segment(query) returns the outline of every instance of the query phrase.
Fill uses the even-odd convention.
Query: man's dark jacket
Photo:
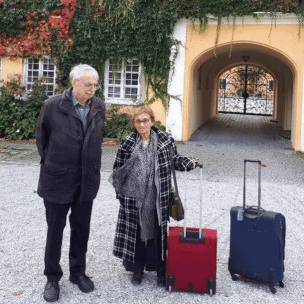
[[[80,201],[92,201],[96,196],[99,188],[100,180],[101,154],[101,148],[103,137],[103,131],[105,116],[105,103],[101,99],[94,96],[91,100],[92,101],[90,110],[88,114],[88,127],[86,133],[84,131],[82,121],[75,111],[71,96],[72,87],[61,94],[50,98],[44,102],[38,121],[36,132],[36,140],[39,153],[41,157],[41,162],[40,175],[38,187],[38,195],[49,201],[56,203],[63,204],[72,202],[78,186],[81,186]]]

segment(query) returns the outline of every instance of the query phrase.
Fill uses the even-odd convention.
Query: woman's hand
[[[193,163],[192,162],[191,169],[195,169],[197,166],[197,164],[200,159],[198,158],[197,157]]]

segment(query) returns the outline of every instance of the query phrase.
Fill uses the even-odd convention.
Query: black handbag
[[[173,156],[172,148],[170,147],[171,170],[173,175],[174,182],[174,186],[175,188],[172,187],[170,195],[169,209],[169,213],[170,217],[177,221],[184,219],[184,210],[182,202],[179,195],[178,190],[177,184],[175,171],[174,167]]]

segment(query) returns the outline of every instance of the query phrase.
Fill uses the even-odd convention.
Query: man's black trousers
[[[46,219],[48,227],[45,254],[45,267],[44,274],[46,275],[49,282],[59,281],[63,274],[60,264],[62,242],[64,227],[65,229],[67,214],[71,208],[71,212],[69,218],[71,230],[70,241],[69,261],[70,271],[70,275],[75,276],[79,276],[85,274],[86,268],[86,256],[88,240],[89,238],[91,214],[93,201],[87,201],[79,202],[79,190],[78,190],[72,203],[64,204],[58,204],[44,200],[46,211]]]

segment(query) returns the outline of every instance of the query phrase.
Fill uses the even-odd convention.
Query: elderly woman
[[[141,283],[144,271],[157,271],[157,285],[165,287],[166,257],[167,233],[168,210],[171,184],[170,148],[173,155],[175,170],[185,171],[195,168],[196,164],[194,158],[179,156],[173,138],[154,127],[155,120],[153,111],[147,106],[140,106],[132,116],[132,123],[136,130],[121,141],[117,154],[112,175],[112,183],[120,202],[120,206],[113,250],[114,255],[123,259],[123,264],[126,270],[133,272],[132,283],[137,284]]]

